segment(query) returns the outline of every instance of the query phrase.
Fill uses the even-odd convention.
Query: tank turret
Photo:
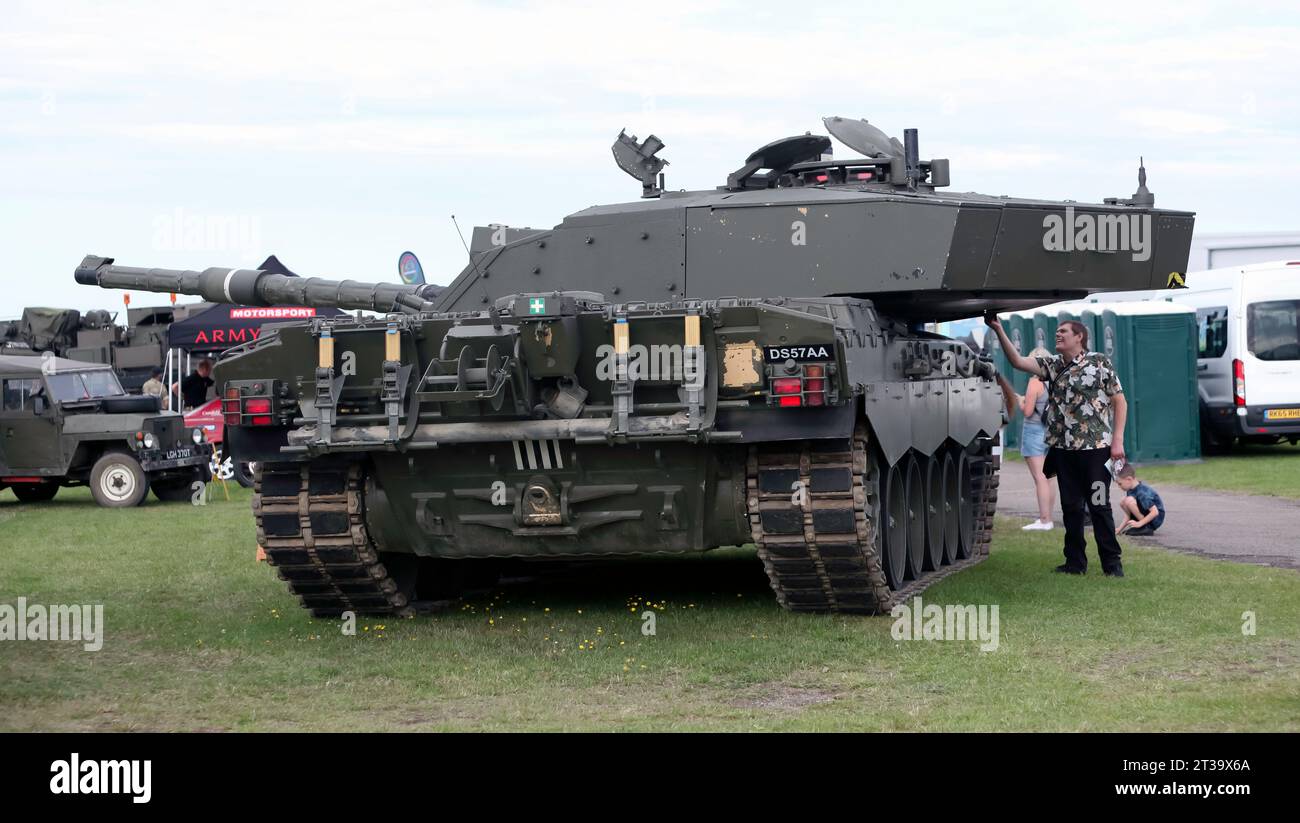
[[[114,265],[114,259],[90,255],[84,258],[74,274],[78,283],[110,289],[125,289],[199,296],[208,301],[256,306],[273,306],[284,305],[367,310],[384,313],[394,312],[417,313],[432,308],[430,303],[442,290],[441,285],[410,285],[292,276],[256,269],[223,268],[215,267],[201,271],[130,267]]]

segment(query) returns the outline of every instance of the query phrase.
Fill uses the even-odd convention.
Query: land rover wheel
[[[54,498],[59,489],[59,484],[52,482],[43,482],[39,483],[31,483],[13,484],[12,489],[19,502],[28,503],[44,502]]]
[[[109,451],[100,457],[93,466],[90,478],[90,487],[92,495],[98,504],[105,507],[129,507],[141,504],[148,491],[148,480],[138,461],[130,454],[119,451]]]

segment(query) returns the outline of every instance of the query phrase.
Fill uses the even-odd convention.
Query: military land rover
[[[180,414],[160,411],[158,397],[126,395],[112,367],[55,357],[51,356],[0,356],[0,491],[8,487],[22,503],[51,500],[63,486],[88,485],[96,502],[109,508],[140,505],[151,487],[161,501],[191,500],[194,482],[210,480],[208,465],[212,450],[201,429],[187,429]]]

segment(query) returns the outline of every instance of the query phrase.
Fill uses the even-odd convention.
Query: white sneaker
[[[1054,523],[1036,520],[1021,528],[1024,531],[1046,531],[1054,529]]]

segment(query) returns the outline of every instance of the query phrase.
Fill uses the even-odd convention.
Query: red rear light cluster
[[[272,399],[264,396],[241,397],[238,387],[225,390],[222,402],[222,413],[225,424],[235,426],[242,425],[265,426],[274,424]],[[259,385],[254,389],[261,389]]]
[[[785,408],[826,405],[826,366],[821,364],[810,364],[803,367],[802,377],[785,377],[773,378],[771,382],[771,393],[774,397],[776,406]]]
[[[1244,363],[1239,359],[1233,359],[1233,380],[1234,402],[1237,407],[1245,407],[1246,403],[1245,390]]]
[[[245,415],[250,417],[251,424],[255,426],[262,425],[271,425],[273,421],[271,414],[272,408],[271,400],[267,398],[249,398],[244,401],[243,407]]]
[[[238,388],[227,388],[223,396],[222,405],[222,412],[225,425],[238,426],[241,422],[241,405]]]
[[[777,378],[772,381],[772,392],[776,397],[777,405],[781,407],[797,407],[802,405],[802,381],[796,377]]]
[[[806,405],[813,406],[825,406],[825,394],[826,388],[825,369],[824,365],[805,365],[803,379],[803,389]]]

